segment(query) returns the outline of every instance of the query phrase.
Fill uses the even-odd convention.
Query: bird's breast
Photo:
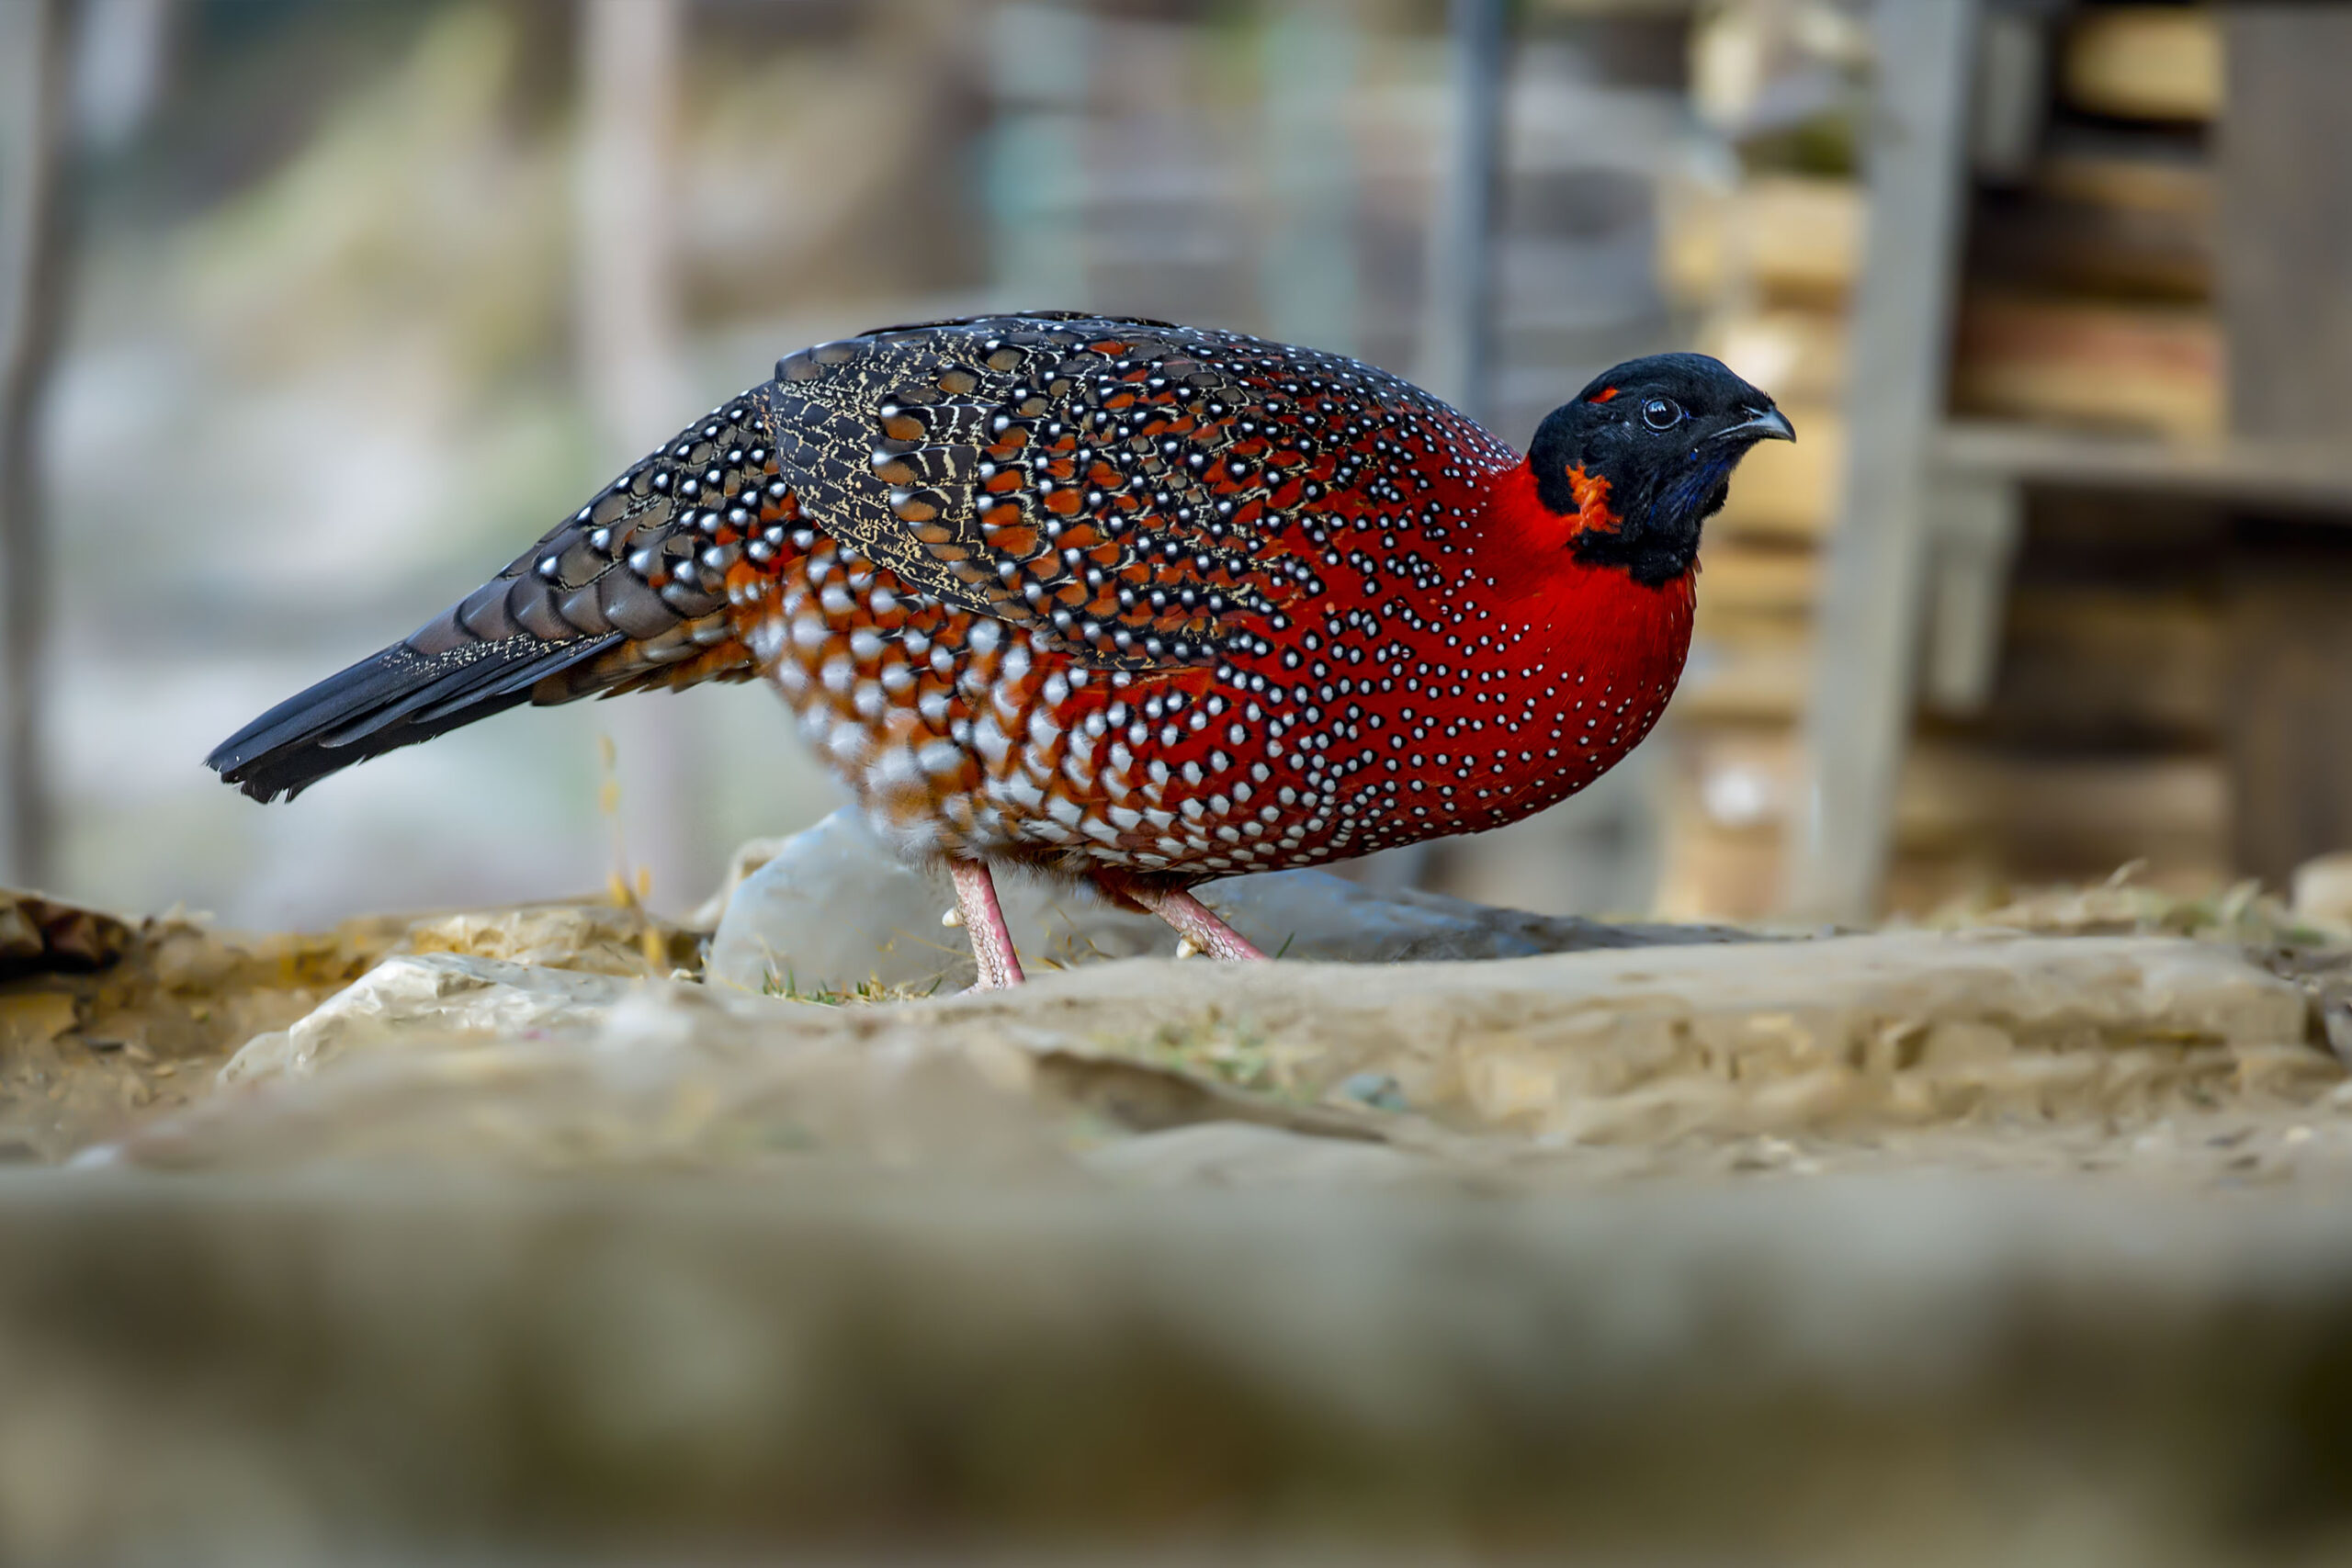
[[[1358,792],[1379,804],[1383,836],[1419,838],[1499,827],[1582,790],[1623,758],[1655,728],[1676,687],[1690,649],[1693,602],[1688,578],[1653,589],[1631,582],[1623,572],[1569,563],[1535,588],[1475,563],[1405,620],[1361,621],[1306,660],[1296,696],[1336,714],[1339,745],[1318,757],[1321,773],[1366,783]]]

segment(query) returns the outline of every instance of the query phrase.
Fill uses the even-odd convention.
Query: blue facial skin
[[[1695,561],[1702,524],[1724,503],[1731,471],[1757,440],[1793,438],[1793,432],[1769,397],[1704,355],[1674,354],[1627,362],[1602,374],[1577,399],[1546,417],[1529,450],[1540,500],[1563,516],[1579,510],[1568,473],[1574,469],[1609,481],[1608,503],[1621,521],[1614,530],[1586,529],[1572,546],[1579,561],[1623,568],[1635,581],[1656,587],[1686,575]]]
[[[1654,501],[1648,524],[1665,532],[1695,532],[1705,518],[1713,514],[1724,502],[1730,474],[1747,447],[1743,445],[1728,454],[1724,446],[1712,443],[1689,451],[1683,470]]]

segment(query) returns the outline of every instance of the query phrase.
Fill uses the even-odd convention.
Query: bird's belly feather
[[[1408,842],[1505,826],[1579,791],[1621,759],[1656,724],[1680,669],[1690,633],[1689,592],[1657,594],[1645,618],[1606,637],[1562,637],[1532,615],[1459,608],[1444,590],[1425,597],[1415,626],[1300,617],[1268,655],[1142,672],[1091,667],[1041,632],[938,603],[820,533],[813,547],[736,592],[739,634],[798,716],[804,739],[852,789],[877,828],[902,853],[1019,861],[1073,874],[1107,865],[1182,881],[1329,863]]]

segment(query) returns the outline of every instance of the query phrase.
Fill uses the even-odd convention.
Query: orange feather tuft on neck
[[[1572,494],[1578,507],[1576,532],[1592,529],[1614,532],[1623,520],[1610,505],[1611,483],[1605,477],[1588,473],[1581,466],[1566,469]]]

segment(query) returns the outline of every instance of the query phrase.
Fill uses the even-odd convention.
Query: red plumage
[[[799,713],[804,732],[902,852],[967,863],[1024,863],[1084,874],[1157,906],[1168,890],[1224,874],[1316,863],[1516,820],[1586,786],[1648,733],[1672,692],[1690,639],[1696,527],[1747,441],[1788,429],[1759,393],[1695,355],[1623,366],[1551,421],[1527,460],[1426,392],[1352,360],[1242,336],[1123,319],[1023,315],[888,330],[808,351],[646,459],[476,594],[393,649],[272,711],[215,753],[213,765],[262,798],[516,702],[764,674]],[[1694,393],[1616,402],[1645,366]],[[1662,446],[1637,422],[1663,403],[1690,427]],[[1752,434],[1708,446],[1702,419]]]

